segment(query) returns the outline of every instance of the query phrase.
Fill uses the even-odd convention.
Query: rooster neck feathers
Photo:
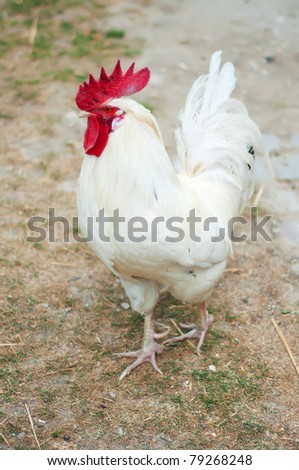
[[[138,207],[141,199],[146,207],[150,207],[154,204],[160,207],[175,203],[174,196],[180,197],[179,187],[180,183],[165,148],[159,128],[155,119],[151,112],[130,98],[117,98],[110,103],[126,112],[123,124],[116,132],[111,133],[106,147],[100,159],[91,159],[87,157],[84,162],[87,167],[94,167],[89,176],[96,181],[96,185],[101,191],[101,199],[106,200],[113,209],[121,207],[125,207],[129,200],[134,200],[134,206]]]

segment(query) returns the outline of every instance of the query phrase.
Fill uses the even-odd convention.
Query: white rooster
[[[119,377],[122,379],[142,363],[149,361],[155,370],[161,373],[156,361],[156,355],[162,353],[162,345],[155,341],[164,337],[165,333],[156,334],[154,327],[154,311],[162,288],[181,301],[198,304],[195,324],[182,325],[188,332],[163,342],[169,344],[189,338],[198,338],[197,350],[198,354],[213,317],[207,313],[206,302],[225,269],[227,257],[231,251],[229,221],[240,212],[253,191],[253,171],[255,154],[265,154],[264,146],[260,132],[248,115],[245,107],[240,101],[229,98],[235,86],[234,66],[228,62],[221,69],[221,50],[212,55],[208,74],[199,77],[191,87],[184,108],[179,115],[180,126],[176,131],[178,157],[173,164],[166,151],[158,125],[151,112],[127,96],[143,89],[149,81],[150,73],[148,67],[134,73],[134,63],[124,75],[119,60],[110,76],[102,68],[99,80],[90,75],[89,82],[80,86],[76,100],[82,116],[88,119],[84,141],[85,157],[82,165],[78,193],[79,224],[84,235],[92,237],[91,246],[99,258],[118,276],[134,310],[144,315],[144,333],[141,349],[119,355],[136,359]]]

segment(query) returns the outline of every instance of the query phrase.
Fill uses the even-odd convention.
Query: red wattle
[[[107,144],[108,140],[109,133],[109,129],[107,123],[102,119],[93,116],[89,116],[88,119],[87,127],[84,138],[84,147],[86,154],[91,155],[98,157],[101,155]]]

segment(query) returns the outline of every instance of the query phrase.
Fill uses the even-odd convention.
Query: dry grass
[[[1,197],[2,252],[0,278],[3,295],[1,300],[2,404],[1,432],[3,448],[26,449],[89,449],[210,448],[231,449],[235,448],[294,449],[298,444],[297,399],[298,385],[291,361],[270,320],[273,313],[287,340],[289,347],[298,363],[295,330],[298,325],[298,280],[288,270],[275,246],[260,244],[237,246],[237,254],[214,293],[209,307],[215,316],[215,322],[209,333],[200,358],[196,356],[188,343],[167,348],[159,358],[159,366],[164,373],[163,378],[153,372],[147,364],[120,383],[118,378],[127,361],[113,357],[113,353],[139,347],[142,333],[142,319],[132,311],[122,309],[121,303],[127,300],[117,281],[97,260],[86,246],[74,242],[63,243],[61,229],[55,243],[26,243],[28,217],[35,215],[47,216],[48,206],[56,207],[57,215],[76,216],[76,196],[65,188],[64,181],[75,183],[80,169],[82,151],[78,128],[69,129],[64,120],[67,112],[74,108],[73,99],[77,85],[73,80],[87,71],[95,59],[95,37],[103,38],[103,56],[112,61],[116,54],[125,55],[128,47],[122,38],[105,38],[105,32],[88,30],[94,6],[81,8],[80,3],[62,12],[60,1],[48,12],[42,9],[38,18],[34,10],[22,11],[24,1],[19,10],[6,18],[7,51],[3,44],[2,69],[5,84],[1,107],[3,136],[0,147],[3,158]],[[180,321],[189,321],[194,307],[180,305],[169,296],[163,296],[157,309],[156,320],[171,328]],[[65,69],[73,63],[72,56],[80,56],[88,41],[91,45],[90,55],[78,59],[74,76]],[[33,23],[31,42],[21,42],[22,34],[28,35]],[[80,25],[82,37],[75,34],[72,23]],[[51,19],[47,30],[44,18]],[[58,51],[67,51],[61,59]],[[281,314],[287,307],[289,314]]]
[[[277,323],[274,319],[275,318],[271,318],[273,324],[287,352],[294,367],[297,374],[298,376],[299,374],[299,368],[298,363],[297,363],[286,339]]]

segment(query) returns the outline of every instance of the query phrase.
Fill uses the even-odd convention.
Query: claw
[[[180,323],[181,328],[191,329],[186,333],[181,335],[167,340],[162,343],[167,346],[178,342],[183,341],[187,339],[198,338],[198,343],[196,349],[196,353],[200,356],[201,349],[204,339],[209,327],[213,321],[213,316],[205,312],[204,321],[204,326],[198,326],[195,324],[184,324]]]
[[[137,353],[142,352],[141,348],[140,350],[136,351],[125,352],[119,353],[114,353],[113,356],[124,357],[137,357]]]
[[[162,343],[167,346],[168,346],[177,342],[183,341],[188,339],[197,338],[199,339],[196,349],[197,354],[200,355],[200,350],[204,340],[205,335],[207,331],[207,329],[203,331],[198,330],[197,328],[193,328],[193,329],[186,333],[176,337],[167,340]]]
[[[166,329],[166,331],[162,333],[154,333],[154,339],[161,339],[167,336],[169,333],[171,329],[171,328],[158,322],[156,322],[157,325],[161,326]]]
[[[192,329],[196,327],[196,324],[192,323],[193,324],[185,323],[179,323],[180,327],[187,329]]]

